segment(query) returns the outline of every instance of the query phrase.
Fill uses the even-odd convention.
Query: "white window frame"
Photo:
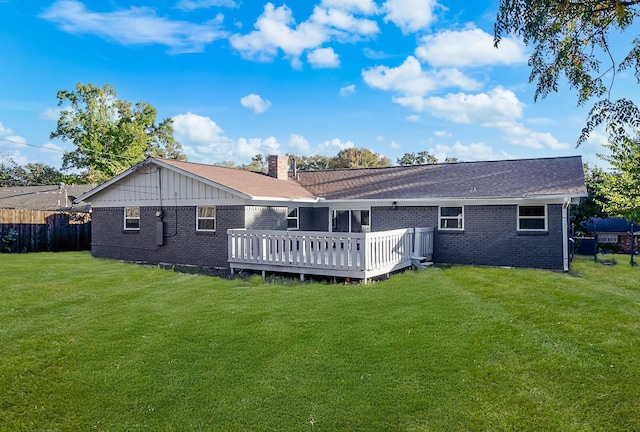
[[[525,204],[521,205],[518,205],[516,214],[517,218],[516,222],[517,224],[517,231],[532,232],[544,232],[548,231],[548,208],[546,204]],[[544,216],[520,216],[520,209],[523,207],[542,207],[544,210]],[[544,218],[544,228],[520,228],[520,224],[521,220],[538,220],[542,218]]]
[[[597,234],[598,239],[598,243],[607,244],[615,244],[619,243],[619,238],[618,234],[607,233]]]
[[[196,206],[195,211],[195,227],[197,232],[216,232],[217,223],[216,219],[217,211],[216,206],[205,205],[203,206]],[[198,223],[202,220],[213,220],[213,229],[205,229],[199,228],[200,224]],[[199,210],[202,208],[213,208],[214,213],[213,217],[209,216],[200,216]]]
[[[465,223],[464,222],[464,206],[461,205],[457,206],[453,205],[454,206],[439,206],[438,211],[438,230],[445,231],[463,231]],[[460,208],[461,210],[460,214],[456,217],[452,216],[442,216],[442,210],[446,208]],[[450,227],[443,227],[441,223],[445,220],[458,220],[459,226],[454,228]]]
[[[289,206],[291,207],[287,207],[287,215],[286,219],[287,223],[287,230],[298,230],[299,228],[299,219],[300,211],[299,207],[295,206]],[[289,223],[290,221],[295,221],[295,226],[290,228]],[[291,214],[295,209],[295,216],[291,216]]]
[[[334,224],[336,212],[340,211],[344,211],[349,213],[348,217],[349,225],[348,233],[352,233],[352,212],[357,211],[367,211],[369,216],[369,225],[361,224],[362,233],[369,233],[371,230],[371,211],[370,207],[368,208],[332,208],[329,214],[329,225],[331,232],[335,232],[334,229]]]
[[[134,206],[130,206],[128,207],[124,207],[123,212],[123,229],[127,231],[140,231],[140,207]],[[127,214],[127,210],[137,210],[137,216],[132,216]],[[137,226],[133,227],[129,226],[129,221],[137,221]]]

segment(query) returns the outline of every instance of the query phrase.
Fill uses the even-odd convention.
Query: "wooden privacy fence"
[[[91,248],[91,215],[87,213],[58,211],[45,211],[14,209],[0,209],[0,252],[20,252],[88,250]]]

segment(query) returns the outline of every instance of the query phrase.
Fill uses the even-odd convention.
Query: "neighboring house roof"
[[[20,209],[29,210],[49,210],[47,211],[60,210],[88,211],[89,207],[87,203],[81,202],[75,205],[72,204],[75,199],[92,189],[93,185],[47,185],[43,186],[22,186],[0,187],[0,208]]]
[[[592,218],[589,222],[583,224],[589,232],[608,233],[626,233],[630,232],[631,226],[630,222],[622,218]],[[638,234],[638,230],[640,227],[636,225],[634,228],[635,233]]]
[[[580,157],[571,157],[474,162],[449,163],[381,168],[350,169],[317,171],[298,171],[298,182],[316,196],[328,199],[401,199],[424,198],[476,198],[560,195],[586,195],[582,162]]]

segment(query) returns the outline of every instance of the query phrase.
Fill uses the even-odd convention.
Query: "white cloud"
[[[331,47],[327,48],[318,48],[312,51],[307,55],[307,59],[310,64],[315,68],[336,68],[340,66],[340,61],[338,56]]]
[[[593,130],[589,135],[585,143],[587,145],[595,148],[599,150],[608,150],[607,146],[609,143],[609,138],[607,134],[603,131]],[[1,122],[0,125],[1,128]]]
[[[8,135],[10,136],[6,136],[5,141],[9,143],[12,147],[22,148],[26,147],[26,140],[24,137],[17,135]]]
[[[391,149],[395,150],[399,150],[401,147],[402,146],[395,141],[396,140],[391,140],[391,141],[390,145]]]
[[[372,36],[378,33],[379,29],[376,22],[368,19],[356,18],[350,11],[339,8],[333,8],[315,7],[309,22],[322,25],[327,28],[328,33],[332,34],[339,40],[351,41]]]
[[[283,51],[287,57],[295,61],[305,49],[318,47],[328,39],[327,33],[322,26],[309,22],[304,22],[294,28],[289,27],[296,24],[291,11],[285,4],[276,9],[272,3],[266,3],[263,14],[259,17],[254,25],[255,30],[245,35],[233,35],[230,39],[231,44],[243,57],[263,61],[270,60],[277,55],[279,49]]]
[[[394,68],[380,65],[362,71],[363,79],[369,86],[388,91],[394,91],[411,97],[416,96],[420,97],[439,89],[451,87],[456,87],[465,90],[476,90],[481,88],[482,84],[466,76],[456,69],[452,69],[424,71],[419,61],[414,56],[410,56],[399,66]]]
[[[407,121],[413,122],[417,122],[421,119],[419,115],[413,114],[405,117]]]
[[[472,143],[468,145],[464,145],[459,142],[456,142],[453,147],[456,157],[462,160],[487,160],[496,159],[492,147],[491,147],[483,143]]]
[[[265,5],[263,12],[254,23],[254,30],[246,34],[234,34],[229,39],[232,46],[245,58],[260,61],[269,61],[274,59],[281,51],[294,67],[301,68],[300,58],[305,51],[319,48],[327,41],[351,42],[367,39],[380,32],[376,21],[355,16],[354,14],[372,14],[377,10],[374,2],[367,0],[350,0],[346,1],[326,0],[315,6],[311,16],[306,20],[299,23],[294,20],[292,10],[284,4],[278,7],[270,2]],[[309,60],[319,62],[337,67],[337,56],[333,53],[330,63],[326,63],[326,57],[319,59],[310,54]],[[328,51],[323,54],[329,55]]]
[[[38,115],[39,120],[48,121],[57,121],[59,118],[62,111],[62,108],[58,107],[54,108],[48,108],[44,111]]]
[[[538,132],[530,129],[518,122],[499,122],[491,126],[498,128],[505,134],[505,138],[511,145],[536,149],[540,149],[547,148],[553,150],[562,150],[570,148],[568,144],[558,141],[551,133],[543,132]]]
[[[378,8],[376,4],[373,0],[322,0],[321,5],[322,7],[331,8],[341,9],[350,12],[361,13],[365,15],[371,15],[377,13]]]
[[[11,129],[7,128],[6,129],[1,121],[0,123],[0,136],[12,134],[13,132]]]
[[[437,8],[441,7],[436,0],[387,0],[382,6],[386,14],[384,21],[387,22],[391,21],[402,30],[404,34],[411,33],[427,29],[436,19],[434,11]]]
[[[356,92],[356,86],[353,84],[346,86],[341,88],[339,92],[340,96],[346,97],[347,96]]]
[[[469,28],[459,31],[445,31],[432,35],[423,36],[419,41],[420,45],[416,48],[415,53],[418,58],[436,67],[475,67],[487,65],[503,64],[507,65],[518,64],[526,64],[527,58],[524,43],[512,38],[503,38],[498,49],[494,48],[493,36],[477,28]]]
[[[434,135],[438,137],[451,137],[452,135],[451,133],[443,130],[439,130],[434,132]]]
[[[148,7],[133,7],[113,12],[100,13],[87,10],[83,3],[76,0],[57,0],[39,17],[53,22],[64,31],[75,34],[94,34],[105,39],[125,45],[136,45],[159,44],[169,47],[169,52],[174,53],[201,52],[206,45],[218,39],[226,37],[226,33],[219,29],[222,19],[222,15],[204,24],[196,24],[184,21],[175,21],[162,17],[157,16],[154,10]]]
[[[522,117],[523,105],[512,91],[500,87],[496,87],[487,93],[471,94],[462,93],[452,94],[442,97],[417,98],[413,97],[397,97],[393,100],[401,105],[411,107],[419,111],[428,111],[434,116],[446,119],[458,123],[488,125],[492,123],[502,122]]]
[[[197,161],[205,159],[206,163],[212,161],[211,155],[217,159],[213,160],[224,160],[232,157],[233,145],[232,140],[224,135],[222,129],[213,120],[208,117],[202,116],[189,112],[185,114],[180,114],[172,117],[176,140],[183,145],[185,153],[189,156],[189,159]]]
[[[334,139],[326,141],[317,146],[315,153],[327,156],[335,156],[335,154],[344,149],[354,147],[353,142],[349,141],[343,142],[338,138],[334,138]]]
[[[250,109],[255,112],[253,113],[260,114],[264,112],[271,106],[271,102],[268,100],[264,100],[258,95],[253,93],[248,95],[241,98],[240,101],[242,105],[246,108]]]
[[[172,118],[175,133],[178,138],[187,140],[192,143],[205,144],[218,141],[225,141],[229,139],[223,136],[223,131],[211,118],[187,112],[186,114],[181,114],[177,115]]]
[[[257,138],[240,138],[237,143],[234,149],[235,153],[241,158],[247,159],[252,157],[259,153],[264,155],[279,154],[280,146],[275,137],[272,136],[265,139]]]
[[[293,149],[296,154],[304,155],[308,155],[311,151],[311,147],[308,141],[302,135],[294,134],[292,133],[289,140],[289,147]]]
[[[46,152],[59,154],[64,152],[64,148],[51,142],[46,142],[42,147],[43,151]]]
[[[232,8],[237,6],[234,0],[180,0],[175,7],[179,9],[187,11],[191,11],[204,8],[208,8],[216,6],[228,7]]]
[[[390,55],[382,51],[377,51],[367,47],[363,48],[363,53],[367,58],[375,60],[387,59],[387,58],[391,57]]]

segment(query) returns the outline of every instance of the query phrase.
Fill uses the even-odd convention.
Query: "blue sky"
[[[515,39],[505,38],[497,51],[491,40],[498,1],[370,0],[299,0],[295,1],[219,0],[103,1],[73,0],[44,1],[0,0],[0,48],[4,60],[0,73],[0,156],[13,158],[17,163],[40,162],[59,167],[63,151],[74,149],[70,143],[48,139],[58,116],[57,90],[73,90],[77,82],[114,86],[120,98],[133,102],[144,101],[158,108],[158,119],[173,117],[177,140],[181,142],[190,161],[206,163],[229,160],[244,164],[256,153],[334,154],[346,146],[365,147],[395,160],[407,152],[429,151],[441,159],[449,155],[465,161],[579,155],[588,163],[602,165],[596,157],[606,139],[599,132],[576,150],[575,144],[587,115],[588,107],[576,107],[576,95],[562,84],[559,93],[533,104],[534,85],[528,83],[527,48]],[[615,90],[632,99],[637,89],[632,75],[617,74]]]

